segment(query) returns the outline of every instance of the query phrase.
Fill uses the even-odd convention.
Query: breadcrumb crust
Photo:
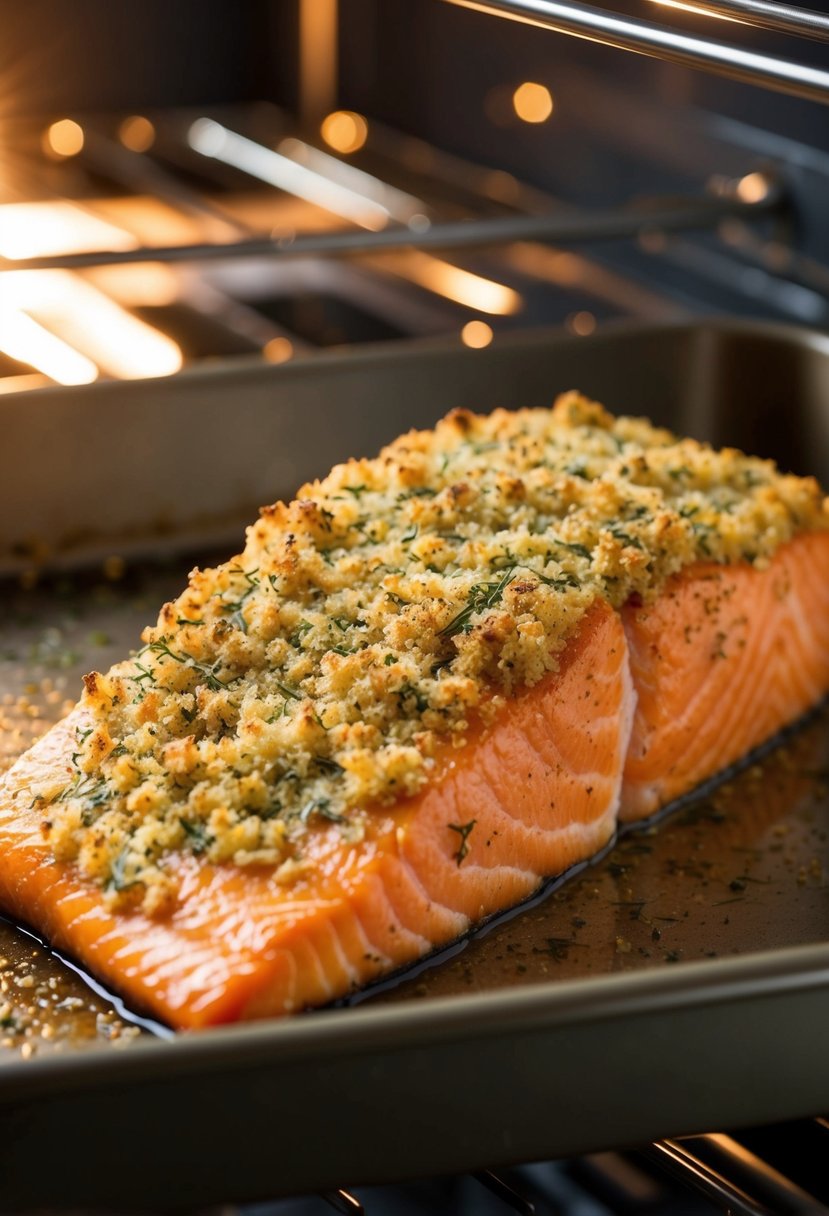
[[[780,474],[772,463],[677,437],[641,419],[613,416],[574,391],[559,398],[553,408],[477,415],[455,410],[432,431],[409,432],[371,459],[349,461],[301,489],[295,501],[263,508],[241,555],[214,569],[192,571],[188,587],[144,634],[145,647],[131,660],[85,678],[86,727],[78,732],[73,778],[65,788],[40,791],[44,831],[55,856],[106,888],[109,900],[161,914],[176,903],[175,854],[197,852],[213,862],[272,865],[276,881],[289,883],[302,868],[306,833],[333,821],[349,839],[360,840],[371,808],[416,792],[428,780],[437,744],[450,738],[461,747],[472,716],[485,715],[556,667],[557,656],[597,596],[619,607],[632,596],[653,597],[670,575],[697,561],[765,563],[777,547],[799,531],[829,528],[827,505],[815,480]]]

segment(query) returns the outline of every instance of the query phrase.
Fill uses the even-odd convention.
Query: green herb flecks
[[[575,575],[568,573],[551,577],[532,571],[542,584],[553,587],[559,590],[568,587],[579,588],[581,585],[580,581]]]
[[[86,806],[93,808],[102,807],[108,800],[111,795],[105,780],[92,774],[83,774],[79,773],[75,780],[58,793],[51,801],[58,802],[66,802],[70,800],[78,800],[84,802]]]
[[[218,691],[229,686],[230,681],[222,680],[216,673],[216,669],[221,665],[217,662],[211,665],[201,662],[191,655],[185,652],[179,652],[172,650],[165,639],[161,639],[146,646],[140,654],[148,652],[156,656],[170,659],[184,666],[192,669],[202,677],[208,688],[212,691]],[[153,683],[157,681],[157,675],[142,669],[150,677]]]
[[[427,486],[420,486],[404,491],[397,495],[397,501],[402,502],[415,497],[434,497],[437,492],[435,489]]]
[[[245,605],[250,597],[260,587],[259,568],[249,571],[234,566],[229,572],[243,577],[247,585],[243,593],[235,599],[229,601],[221,595],[220,599],[222,610],[231,613],[231,622],[242,632],[247,633],[248,626],[243,611]]]
[[[555,545],[570,551],[577,555],[589,560],[593,559],[590,549],[584,545],[579,543],[566,542],[559,540],[555,540]]]
[[[343,824],[347,822],[346,818],[331,808],[330,800],[326,798],[316,798],[310,800],[301,810],[299,816],[301,823],[307,825],[313,817],[317,816],[335,824]]]
[[[610,532],[613,537],[627,546],[643,550],[643,545],[640,539],[632,535],[626,531],[622,523],[617,520],[606,525],[606,530]]]
[[[472,629],[472,617],[489,609],[499,603],[507,586],[514,578],[514,567],[509,567],[499,581],[486,582],[473,585],[470,591],[466,606],[439,631],[439,636],[450,637],[462,632],[467,633]]]
[[[411,711],[412,704],[418,714],[422,713],[428,708],[429,704],[428,700],[415,685],[407,681],[400,686],[396,693],[398,699],[398,703],[402,711]]]
[[[122,892],[138,885],[140,880],[128,877],[126,872],[129,853],[129,848],[125,848],[119,854],[112,866],[109,888],[117,892]]]
[[[190,847],[193,853],[200,854],[206,851],[213,842],[213,838],[209,834],[203,824],[195,823],[183,818],[179,818],[179,822],[186,835]]]
[[[290,638],[291,645],[298,649],[304,636],[313,629],[313,625],[305,619],[301,619],[298,623],[293,633]]]
[[[274,683],[279,691],[283,694],[284,697],[300,701],[303,699],[303,695],[297,690],[289,686],[274,678]]]
[[[71,765],[77,770],[79,770],[79,759],[81,755],[81,750],[84,742],[93,732],[93,728],[90,727],[84,730],[77,728],[75,732],[75,741],[78,750],[71,753]]]
[[[313,762],[319,770],[330,774],[339,775],[343,774],[345,770],[342,765],[329,757],[321,756],[315,756]]]
[[[475,818],[466,823],[460,824],[448,823],[446,828],[458,834],[460,841],[458,848],[452,856],[459,868],[469,853],[469,837],[477,822]]]
[[[139,674],[131,674],[125,677],[132,682],[139,685],[140,691],[138,699],[142,699],[146,691],[145,685],[155,685],[157,682],[157,676],[154,670],[147,667],[135,659],[133,662],[133,667]]]
[[[709,538],[715,535],[716,530],[710,525],[702,522],[693,522],[692,529],[700,549],[704,555],[708,556],[712,555],[709,543]]]
[[[589,468],[585,459],[581,458],[577,458],[564,466],[564,471],[572,476],[585,480],[591,480]]]

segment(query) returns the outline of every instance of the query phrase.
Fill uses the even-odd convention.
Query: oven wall
[[[238,102],[261,98],[292,106],[295,97],[297,0],[116,0],[0,0],[0,118],[82,111],[135,110],[145,108]]]
[[[511,173],[577,205],[612,205],[645,194],[699,191],[714,174],[740,176],[759,168],[773,167],[785,175],[796,199],[797,231],[785,235],[801,251],[829,268],[829,228],[825,201],[829,193],[829,108],[753,87],[442,3],[438,0],[341,0],[340,102],[375,116],[440,146]],[[765,52],[829,67],[829,45],[773,35],[733,23],[667,9],[647,0],[602,1],[603,6]],[[545,84],[553,94],[556,109],[548,122],[536,125],[519,122],[510,103],[513,90],[527,79]]]

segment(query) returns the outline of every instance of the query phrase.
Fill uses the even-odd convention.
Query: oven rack
[[[691,34],[672,27],[571,0],[445,0],[452,5],[502,17],[617,48],[657,58],[686,67],[704,70],[736,81],[757,85],[803,99],[829,104],[829,71],[799,61],[757,52],[731,42]],[[829,17],[819,12],[769,0],[691,0],[676,7],[734,21],[749,26],[807,38],[814,41],[829,41]]]
[[[593,242],[634,240],[644,252],[663,251],[665,234],[714,232],[727,244],[725,272],[730,286],[741,263],[774,280],[785,279],[791,287],[784,313],[812,323],[820,319],[812,302],[826,290],[820,265],[793,257],[790,238],[804,219],[793,175],[777,176],[764,158],[743,178],[733,176],[712,181],[710,168],[699,176],[699,193],[665,199],[656,197],[603,209],[579,210],[516,182],[514,198],[477,209],[483,198],[476,196],[467,218],[457,219],[457,208],[435,214],[424,201],[297,138],[283,139],[298,151],[281,152],[201,114],[178,131],[184,153],[221,172],[242,173],[298,199],[321,201],[323,208],[349,222],[348,210],[338,212],[336,196],[351,193],[377,220],[317,231],[260,230],[227,213],[221,202],[201,194],[158,159],[120,145],[112,135],[86,126],[84,147],[77,159],[82,169],[169,204],[180,213],[198,213],[209,223],[178,242],[158,236],[127,248],[94,247],[21,258],[0,257],[0,271],[72,271],[153,263],[207,267],[224,261],[248,268],[258,259],[275,263],[293,262],[299,271],[315,259],[350,259],[383,254],[399,251],[479,251],[535,242],[557,247]],[[748,56],[754,82],[778,88],[783,71],[788,91],[829,102],[829,72],[765,56],[722,42],[692,37],[678,30],[569,0],[448,0],[453,3],[697,67],[708,67],[734,79],[748,79],[743,70]],[[829,43],[829,16],[772,0],[703,0],[679,7],[740,21],[745,25]],[[694,266],[708,280],[722,274],[724,258],[706,246],[705,261],[695,251]],[[252,170],[249,155],[267,158],[279,167]],[[795,295],[799,288],[811,311]],[[256,340],[262,350],[271,340]]]
[[[467,1176],[501,1203],[494,1205],[480,1203],[489,1210],[528,1216],[559,1210],[560,1187],[576,1185],[580,1202],[600,1201],[602,1212],[648,1212],[653,1216],[671,1212],[678,1196],[669,1188],[668,1179],[697,1195],[705,1210],[737,1216],[829,1216],[829,1208],[805,1188],[810,1184],[793,1147],[805,1142],[816,1151],[825,1150],[829,1127],[827,1119],[817,1118],[784,1125],[778,1138],[777,1154],[759,1150],[748,1133],[716,1133],[659,1141],[635,1150],[592,1155],[570,1162],[546,1163],[505,1170],[484,1170]],[[326,1208],[348,1216],[369,1216],[386,1209],[381,1193],[376,1200],[371,1190],[341,1188],[318,1195]],[[272,1216],[291,1216],[291,1200],[273,1208]],[[432,1194],[416,1210],[444,1211],[443,1205],[435,1208]],[[460,1206],[462,1210],[475,1210],[475,1202]]]
[[[724,221],[735,219],[750,222],[786,213],[788,201],[783,183],[771,174],[755,174],[751,198],[743,197],[741,182],[733,181],[720,186],[716,194],[667,200],[651,199],[621,208],[597,209],[587,213],[560,210],[549,214],[523,214],[433,223],[419,213],[411,223],[394,225],[380,231],[350,230],[293,235],[241,237],[231,241],[168,245],[145,245],[130,249],[106,249],[14,259],[0,257],[0,270],[79,270],[103,266],[153,262],[172,263],[242,257],[288,258],[350,256],[406,249],[475,249],[507,243],[538,240],[558,244],[567,244],[637,237],[647,239],[648,234],[715,229]]]
[[[371,119],[365,156],[351,162],[324,150],[276,106],[151,111],[145,121],[155,133],[151,148],[137,151],[123,142],[117,115],[77,113],[82,140],[63,194],[46,168],[37,182],[40,227],[52,204],[67,205],[99,225],[90,242],[22,249],[23,257],[0,257],[0,271],[34,287],[37,272],[89,276],[104,291],[145,279],[107,279],[105,274],[157,263],[176,285],[175,307],[147,319],[185,344],[185,366],[213,357],[290,358],[326,345],[390,337],[436,339],[459,335],[471,314],[496,315],[498,331],[536,323],[546,303],[567,313],[561,322],[571,328],[584,316],[591,327],[617,315],[682,319],[692,307],[711,310],[710,288],[725,281],[738,311],[770,302],[774,317],[821,324],[826,310],[820,267],[795,256],[793,240],[804,224],[799,181],[781,155],[758,157],[756,147],[715,143],[687,180],[654,182],[640,194],[588,207],[455,156]],[[320,295],[323,278],[331,287],[333,325],[350,326],[348,336],[323,341],[270,301]],[[671,266],[693,249],[692,303],[672,301],[645,263],[652,254]],[[164,224],[133,227],[137,210],[112,209],[110,196],[166,210]],[[502,294],[493,309],[470,296],[480,281],[486,290],[493,281]],[[28,124],[14,134],[21,148],[52,131]],[[366,319],[390,317],[391,331],[359,331],[361,307]],[[641,283],[625,267],[628,245],[640,259]],[[128,289],[127,306],[153,303]],[[462,294],[451,274],[466,275]],[[590,249],[616,242],[595,258]]]

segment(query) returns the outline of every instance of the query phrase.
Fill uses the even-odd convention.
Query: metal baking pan
[[[0,397],[0,452],[4,457],[0,527],[0,573],[44,563],[70,565],[107,556],[192,550],[213,542],[234,546],[261,504],[292,495],[303,480],[323,474],[345,456],[370,454],[409,426],[428,426],[454,405],[485,411],[496,406],[547,405],[559,389],[577,386],[620,411],[643,413],[719,443],[734,440],[798,469],[823,456],[829,443],[829,419],[811,413],[795,426],[781,426],[781,414],[799,406],[812,411],[826,389],[829,337],[780,325],[720,322],[659,328],[615,322],[590,338],[576,339],[551,331],[499,336],[483,351],[429,338],[321,354],[278,366],[241,358],[162,379],[46,389]]]
[[[28,1060],[0,1047],[0,1208],[165,1210],[468,1170],[818,1113],[829,1107],[829,1060],[819,1046],[829,1012],[829,721],[824,713],[735,778],[652,828],[626,837],[602,861],[464,946],[352,1005],[268,1023],[158,1041],[149,1031],[129,1040],[117,1011],[28,938],[0,926],[0,956],[13,954],[15,980],[0,1000],[27,1004],[35,1025],[47,1025],[50,1004],[69,1008],[71,1028],[43,1038]],[[322,357],[302,365],[195,373],[170,381],[26,395],[31,435],[20,402],[0,400],[14,437],[12,472],[37,452],[37,434],[53,442],[26,493],[48,519],[97,533],[99,552],[116,552],[119,530],[147,548],[167,480],[175,478],[176,502],[207,503],[203,482],[214,475],[222,509],[283,493],[345,454],[369,452],[408,424],[426,424],[450,407],[539,404],[576,385],[618,410],[645,413],[680,430],[776,456],[785,466],[829,479],[829,339],[803,330],[724,322],[668,328],[621,328],[575,342],[544,333],[515,337],[482,351],[440,348]],[[34,589],[7,582],[0,598],[0,744],[9,755],[56,715],[82,669],[115,659],[181,580],[190,556],[182,553],[167,564],[135,567],[115,583],[95,572],[50,574]],[[97,520],[78,515],[68,487],[98,468]],[[201,532],[183,511],[170,535],[172,546],[225,540],[224,526]],[[4,488],[5,517],[22,510],[24,477]],[[59,547],[62,563],[89,559],[93,546]],[[229,465],[250,472],[247,487],[222,474]],[[74,431],[95,436],[91,455]]]

